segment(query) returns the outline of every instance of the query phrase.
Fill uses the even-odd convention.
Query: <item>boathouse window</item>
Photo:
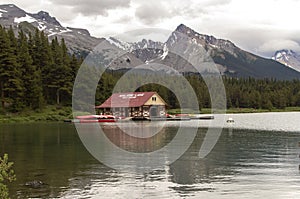
[[[149,109],[149,107],[147,106],[143,106],[143,110],[146,111],[150,110]]]
[[[156,101],[156,97],[152,97],[152,101]]]

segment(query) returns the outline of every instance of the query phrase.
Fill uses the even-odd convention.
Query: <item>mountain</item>
[[[300,72],[300,54],[297,53],[292,50],[283,49],[283,50],[276,51],[272,59],[277,61],[287,66]]]
[[[212,36],[201,34],[182,24],[173,31],[168,39],[165,43],[148,40],[142,40],[141,42],[129,43],[113,38],[108,38],[107,41],[112,45],[120,49],[125,50],[134,55],[143,62],[148,64],[151,63],[157,63],[170,66],[180,72],[196,72],[194,68],[189,63],[173,53],[169,53],[175,48],[178,48],[179,43],[187,37],[190,39],[190,42],[194,42],[202,45],[212,59],[216,64],[221,74],[232,77],[247,77],[262,78],[291,79],[300,78],[300,73],[292,68],[288,68],[284,65],[274,60],[263,58],[243,50],[236,46],[235,44],[228,40],[218,39]],[[114,69],[120,69],[124,66],[120,65],[118,67],[114,66]],[[209,68],[203,68],[203,72],[209,72]],[[155,70],[162,70],[159,66]],[[182,51],[187,51],[183,46]],[[131,68],[128,64],[126,68]],[[192,52],[194,50],[188,49]]]
[[[163,65],[169,66],[181,73],[197,72],[190,64],[180,56],[173,52],[179,49],[178,53],[185,53],[186,57],[198,49],[192,45],[186,46],[182,44],[188,39],[190,44],[201,44],[206,51],[200,55],[204,57],[196,57],[203,60],[211,59],[215,62],[221,74],[232,77],[276,78],[277,79],[300,79],[300,74],[296,65],[299,56],[290,56],[291,53],[286,53],[289,57],[284,58],[285,62],[280,63],[275,60],[263,58],[248,52],[241,49],[232,42],[228,40],[218,39],[213,36],[201,34],[188,27],[183,24],[180,25],[173,31],[165,42],[161,42],[143,39],[137,42],[128,42],[122,41],[116,38],[109,37],[105,39],[91,36],[88,30],[62,26],[58,20],[45,11],[41,11],[35,14],[29,13],[12,4],[0,5],[0,24],[5,27],[12,27],[16,33],[21,29],[26,33],[35,31],[35,27],[44,32],[50,39],[57,37],[59,39],[63,38],[71,52],[81,56],[85,56],[101,42],[105,42],[109,45],[115,47],[110,52],[106,52],[102,58],[107,60],[99,61],[102,63],[110,63],[110,69],[115,70],[127,70],[133,67],[144,64],[144,68],[157,71],[166,70]],[[116,60],[109,60],[119,49],[127,52]],[[203,73],[211,73],[211,67],[203,65],[201,69]],[[158,63],[162,65],[154,66],[152,63]],[[278,53],[274,58],[280,57]],[[286,67],[285,64],[294,67]],[[203,55],[207,52],[209,56]]]
[[[13,4],[7,4],[3,5],[0,5],[0,24],[8,29],[11,25],[16,34],[21,28],[26,33],[35,31],[37,27],[40,31],[44,31],[46,35],[48,35],[49,39],[56,37],[59,39],[64,38],[71,52],[81,55],[85,55],[91,51],[99,42],[104,40],[91,36],[88,30],[77,28],[65,27],[61,25],[59,21],[54,17],[50,16],[48,12],[42,11],[35,14],[28,13],[20,8]]]

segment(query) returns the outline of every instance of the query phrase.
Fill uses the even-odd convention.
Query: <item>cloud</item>
[[[201,0],[203,1],[195,0],[185,0],[183,4],[181,0],[162,1],[160,0],[144,1],[140,1],[134,0],[132,1],[138,5],[136,9],[135,15],[141,22],[146,24],[151,25],[162,22],[167,19],[172,19],[180,17],[185,18],[186,20],[195,18],[200,17],[204,14],[210,14],[211,10],[218,7],[223,7],[231,2],[233,0]]]
[[[235,43],[236,45],[244,50],[249,51],[260,56],[269,57],[273,56],[276,51],[284,49],[289,49],[300,52],[300,39],[299,32],[296,34],[291,34],[291,30],[279,30],[270,28],[254,27],[250,27],[244,26],[246,27],[238,26],[240,27],[227,28],[221,29],[217,29],[216,32],[221,35],[220,38],[228,39]]]
[[[133,20],[133,17],[128,15],[123,15],[125,16],[121,16],[117,19],[113,21],[113,23],[120,24],[125,24]]]
[[[108,10],[119,8],[123,8],[130,7],[130,4],[131,0],[48,0],[49,3],[50,1],[53,5],[58,6],[60,5],[67,6],[73,11],[77,14],[80,13],[85,16],[106,15]]]
[[[155,23],[166,18],[172,17],[172,12],[168,7],[168,6],[162,3],[154,3],[151,1],[144,1],[143,3],[139,5],[136,9],[135,16],[144,23],[146,24],[150,24],[150,25]]]
[[[233,1],[231,0],[203,0],[205,1],[200,1],[202,2],[202,6],[223,6],[231,3]]]
[[[300,36],[300,28],[295,24],[298,24],[300,5],[300,0],[253,0],[251,1],[231,0],[144,0],[43,0],[37,1],[31,0],[2,0],[2,3],[14,3],[24,10],[34,13],[43,10],[48,12],[55,17],[65,26],[86,28],[90,31],[92,35],[99,37],[115,35],[131,30],[142,28],[149,28],[153,27],[174,30],[179,24],[183,23],[198,32],[204,34],[212,35],[216,37],[230,40],[243,49],[266,57],[272,56],[275,51],[284,48],[289,48],[296,51],[299,50]]]
[[[300,45],[296,41],[285,39],[286,40],[282,39],[283,40],[271,40],[264,43],[260,46],[259,45],[258,51],[262,53],[273,53],[277,51],[278,50],[286,49],[290,50],[294,50],[295,51],[300,52]]]

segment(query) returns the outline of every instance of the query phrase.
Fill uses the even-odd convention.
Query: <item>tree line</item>
[[[223,76],[222,79],[225,88],[227,108],[245,108],[266,109],[271,110],[275,108],[278,109],[283,109],[287,107],[300,107],[300,80],[294,80],[290,81],[286,80],[267,79],[243,78],[235,78]],[[206,83],[201,75],[192,73],[188,74],[184,74],[184,76],[190,84],[194,90],[198,99],[199,109],[206,108],[211,108],[211,98]],[[125,73],[123,72],[110,72],[105,74],[99,83],[98,89],[96,93],[96,100],[97,104],[100,104],[111,95],[112,90],[117,82],[122,76]],[[156,84],[146,84],[135,90],[138,91],[156,91],[166,102],[170,108],[179,108],[179,103],[174,93],[172,93],[169,89],[162,85]],[[161,74],[154,74],[153,77],[149,74],[145,73],[146,74],[133,74],[128,77],[127,85],[121,85],[125,88],[130,88],[142,79],[150,78],[154,79]],[[158,79],[169,78],[176,84],[177,79],[176,76],[158,77]],[[188,95],[190,94],[184,92],[185,88],[180,88],[184,91],[180,92]],[[187,100],[186,104],[187,108],[189,103]]]
[[[266,109],[271,110],[275,108],[279,109],[283,109],[287,107],[291,107],[300,106],[300,81],[298,80],[287,81],[272,79],[257,79],[249,77],[250,78],[232,78],[224,76],[223,80],[226,92],[227,108],[245,108]],[[188,77],[188,79],[194,88],[194,89],[200,87],[205,89],[198,89],[198,96],[199,102],[201,107],[211,107],[209,93],[206,87],[204,80],[200,77],[196,77],[192,75]]]
[[[33,109],[39,109],[48,104],[71,104],[71,98],[72,88],[77,69],[79,68],[80,60],[73,55],[69,55],[66,45],[63,39],[60,41],[56,38],[49,42],[48,37],[37,29],[34,34],[26,34],[22,31],[19,31],[17,37],[12,29],[6,29],[0,26],[0,85],[1,109],[7,111],[16,112],[21,111],[26,108]]]
[[[25,109],[42,109],[44,106],[58,104],[62,106],[71,106],[73,84],[82,59],[70,54],[63,39],[59,41],[55,37],[51,42],[46,35],[38,30],[33,34],[20,31],[16,36],[11,28],[7,29],[0,26],[0,86],[1,108],[2,112],[19,112]],[[223,81],[225,86],[227,99],[227,108],[261,108],[265,109],[282,108],[293,106],[300,106],[300,80],[286,81],[271,79],[237,78],[232,78],[223,76]],[[112,93],[115,86],[118,81],[126,71],[111,71],[107,70],[102,76],[98,84],[95,97],[96,105],[103,103]],[[200,75],[190,73],[184,75],[195,91],[199,104],[199,108],[210,108],[211,104],[210,95],[204,80]],[[138,91],[157,91],[167,103],[170,108],[178,108],[179,104],[174,93],[164,86],[156,84],[147,84],[135,90]],[[132,75],[127,83],[127,88],[132,88],[133,83],[149,76],[148,74]],[[176,76],[174,76],[172,81],[176,82]],[[190,104],[187,100],[186,105]]]

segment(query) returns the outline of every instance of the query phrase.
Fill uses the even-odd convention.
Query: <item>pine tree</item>
[[[71,102],[71,98],[74,78],[71,70],[70,63],[70,58],[68,54],[67,53],[67,49],[65,45],[64,40],[61,41],[61,44],[59,43],[57,38],[56,38],[52,40],[51,45],[52,54],[54,58],[54,64],[50,71],[51,81],[50,80],[48,86],[51,90],[51,96],[56,98],[55,99],[57,105],[64,101],[69,103]]]
[[[33,37],[29,34],[28,44],[29,46],[29,51],[31,55],[33,60],[33,64],[36,68],[37,72],[40,76],[42,88],[43,93],[42,94],[48,102],[51,98],[49,92],[48,84],[51,79],[50,75],[50,71],[53,66],[53,58],[51,50],[49,43],[48,38],[43,32],[40,32],[37,28]]]
[[[22,80],[24,84],[25,90],[24,102],[25,102],[27,106],[34,109],[41,108],[43,103],[43,100],[42,89],[40,72],[33,63],[33,61],[29,53],[29,50],[27,38],[23,32],[24,31],[20,31],[19,33],[18,42],[18,62],[20,63],[22,75]]]
[[[17,61],[17,57],[15,53],[17,50],[11,43],[14,41],[10,41],[9,35],[8,35],[7,31],[0,26],[0,50],[1,48],[0,55],[0,81],[1,103],[2,109],[5,109],[6,104],[10,107],[12,111],[21,111],[24,106],[22,100],[24,96],[24,89],[21,80],[21,73],[20,68]]]

